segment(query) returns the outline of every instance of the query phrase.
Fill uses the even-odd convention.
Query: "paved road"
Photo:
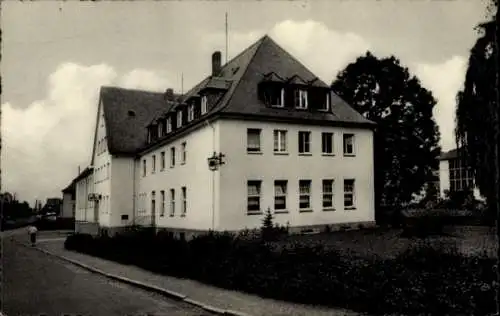
[[[3,311],[6,316],[21,315],[25,316],[32,315],[88,315],[97,316],[152,315],[191,316],[214,315],[184,303],[169,299],[159,295],[150,293],[100,276],[33,249],[16,244],[10,237],[3,238],[3,286],[2,291]]]

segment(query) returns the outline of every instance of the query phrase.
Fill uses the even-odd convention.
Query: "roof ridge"
[[[279,49],[286,55],[290,58],[294,59],[297,63],[301,66],[314,77],[316,78],[322,83],[328,86],[321,78],[317,77],[317,75],[312,72],[309,68],[305,66],[301,60],[299,60],[299,58],[294,56],[291,54],[286,50],[271,37],[266,35],[265,37],[266,37]]]
[[[240,55],[244,52],[246,52],[256,46],[256,47],[251,57],[246,64],[243,69],[242,73],[236,82],[233,83],[234,87],[232,87],[231,95],[229,95],[225,101],[225,105],[224,103],[216,112],[219,112],[225,109],[229,104],[233,97],[235,92],[242,81],[243,78],[246,74],[248,70],[249,66],[252,62],[257,54],[257,53],[266,39],[266,38],[270,39],[268,35],[266,34],[258,40],[258,41],[251,45],[246,49],[242,51],[239,55]]]
[[[147,90],[136,88],[127,88],[116,86],[112,86],[104,85],[102,86],[101,87],[101,92],[104,90],[117,90],[134,92],[138,92],[156,94],[163,94],[166,92],[161,91],[157,91]]]

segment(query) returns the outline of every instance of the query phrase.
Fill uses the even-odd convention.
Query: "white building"
[[[445,199],[446,195],[446,191],[462,191],[469,188],[472,188],[475,199],[484,200],[475,184],[472,171],[459,156],[457,148],[441,154],[440,159],[439,169],[440,196]]]
[[[63,195],[62,204],[62,212],[60,216],[64,218],[75,218],[76,212],[76,198],[75,194],[76,194],[75,182],[73,180],[66,188],[62,190]]]
[[[90,173],[80,178],[77,184],[77,229],[84,231],[89,224],[113,231],[129,225],[150,225],[182,234],[214,230],[237,230],[260,227],[265,210],[271,209],[277,222],[297,230],[321,229],[326,225],[374,225],[373,140],[373,123],[354,110],[330,90],[328,86],[268,37],[265,36],[222,66],[220,51],[212,54],[212,73],[184,95],[177,95],[169,88],[165,94],[109,87],[101,87]]]

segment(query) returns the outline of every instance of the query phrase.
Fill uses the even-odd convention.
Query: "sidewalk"
[[[188,302],[192,300],[212,307],[218,310],[229,310],[252,316],[290,316],[328,316],[360,315],[352,311],[292,303],[262,298],[256,295],[223,289],[201,283],[196,281],[157,274],[142,269],[134,266],[121,264],[80,253],[64,250],[64,241],[58,238],[51,241],[47,240],[43,242],[38,243],[37,247],[47,251],[57,256],[61,256],[78,262],[97,269],[103,272],[112,274],[149,285],[155,288],[161,288],[187,296]]]

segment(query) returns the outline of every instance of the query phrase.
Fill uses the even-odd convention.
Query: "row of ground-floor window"
[[[166,212],[167,204],[167,195],[168,193],[169,213],[170,216],[175,216],[176,212],[176,191],[173,187],[167,191],[163,190],[159,190],[159,216],[164,217]],[[186,216],[187,212],[187,187],[181,187],[180,192],[180,211],[180,216]],[[138,197],[138,215],[143,215],[147,213],[147,193],[141,193]],[[150,206],[151,214],[156,214],[157,208],[157,200],[156,191],[151,191],[150,200]]]
[[[249,214],[261,212],[262,184],[262,180],[249,180],[247,183],[247,211]],[[287,210],[288,190],[288,180],[274,180],[274,210],[278,212]],[[311,202],[313,193],[312,190],[312,180],[298,180],[299,190],[297,198],[299,203],[299,211],[303,211],[310,210],[312,206]],[[336,207],[334,203],[335,189],[335,179],[322,179],[322,190],[321,194],[323,210],[334,210]],[[344,209],[351,209],[355,208],[355,179],[344,179],[343,184],[343,193],[344,197],[343,202]]]
[[[151,215],[155,215],[159,210],[159,216],[164,217],[168,206],[169,216],[173,217],[176,213],[176,189],[172,188],[167,191],[163,190],[158,191],[160,197],[157,197],[157,191],[151,191],[149,209]],[[247,210],[248,214],[257,213],[261,212],[262,184],[262,180],[249,180],[247,183]],[[277,212],[287,210],[288,190],[288,180],[274,180],[274,210]],[[337,207],[334,203],[335,189],[335,179],[322,179],[322,190],[321,194],[322,202],[322,206],[324,210],[333,210]],[[299,204],[299,210],[305,211],[311,209],[312,186],[312,180],[299,180],[299,193],[297,197]],[[343,179],[343,206],[346,210],[355,208],[355,179]],[[188,210],[187,191],[187,187],[181,187],[179,194],[180,202],[180,216],[186,216]],[[147,193],[140,193],[138,197],[138,216],[148,214],[148,202]],[[157,206],[157,198],[159,198],[158,202]]]

